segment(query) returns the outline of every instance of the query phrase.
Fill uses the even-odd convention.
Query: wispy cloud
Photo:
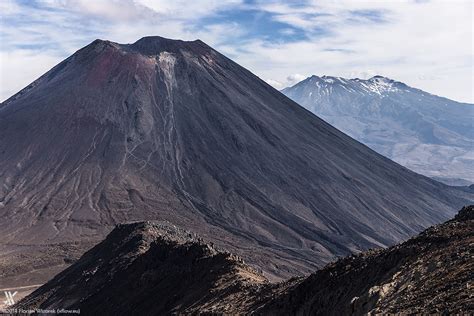
[[[348,19],[350,22],[361,23],[365,24],[369,22],[374,23],[387,23],[389,22],[387,18],[387,12],[384,10],[365,9],[361,9],[359,10],[355,10],[349,11],[350,18]]]
[[[434,93],[460,100],[473,102],[472,2],[467,0],[451,1],[413,1],[409,0],[371,1],[313,0],[288,2],[281,0],[264,1],[254,0],[232,0],[228,1],[206,0],[197,1],[131,0],[101,0],[97,1],[79,0],[1,0],[0,7],[2,18],[0,22],[0,99],[5,99],[26,85],[68,55],[97,38],[101,38],[129,44],[146,35],[154,35],[191,40],[199,38],[245,66],[277,88],[282,88],[312,74],[352,77],[376,73],[395,78]]]

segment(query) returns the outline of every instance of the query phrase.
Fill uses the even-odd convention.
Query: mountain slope
[[[312,76],[282,91],[286,95],[342,131],[360,141],[376,151],[415,171],[451,184],[466,185],[474,182],[474,105],[460,103],[425,92],[387,78],[376,76],[368,80]]]
[[[262,287],[269,287],[268,281],[248,266],[239,258],[203,242],[200,238],[169,223],[157,222],[142,222],[119,226],[111,232],[105,240],[86,253],[80,260],[21,302],[22,308],[48,310],[61,308],[71,310],[78,310],[87,315],[148,315],[187,314],[199,311],[237,312],[237,301],[242,307],[248,309],[254,304],[251,293]]]
[[[0,106],[0,240],[9,246],[100,240],[115,224],[132,220],[165,220],[193,231],[221,246],[244,257],[252,265],[261,267],[269,277],[280,277],[310,271],[341,255],[371,247],[389,245],[406,238],[426,227],[449,218],[457,207],[472,199],[473,194],[448,187],[412,172],[375,153],[305,110],[249,72],[200,41],[187,42],[149,37],[127,45],[98,40],[77,52]]]
[[[474,240],[474,206],[463,208],[455,218],[443,224],[429,228],[418,236],[388,249],[371,251],[339,260],[307,277],[274,284],[267,282],[264,277],[248,266],[239,258],[205,243],[198,237],[167,223],[137,223],[118,226],[106,239],[83,256],[80,260],[19,303],[14,307],[25,309],[79,309],[86,314],[117,315],[138,314],[142,315],[208,313],[272,315],[349,315],[380,314],[466,314],[474,309],[472,282],[474,268],[472,244]]]
[[[454,219],[442,224],[429,228],[419,235],[401,244],[388,249],[372,251],[342,259],[313,274],[297,285],[276,298],[261,310],[262,314],[277,315],[327,315],[430,314],[470,314],[474,309],[474,291],[472,283],[472,277],[474,273],[473,249],[474,235],[474,205],[462,209]]]

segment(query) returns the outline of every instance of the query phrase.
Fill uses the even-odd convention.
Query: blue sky
[[[186,1],[140,0],[0,0],[0,45],[0,99],[4,100],[32,81],[60,61],[97,38],[106,39],[122,43],[131,43],[144,36],[153,35],[190,40],[199,38],[241,64],[278,89],[295,83],[313,74],[366,78],[379,74],[399,80],[432,93],[467,102],[473,102],[473,48],[472,2],[467,0],[435,1],[393,0],[352,1],[333,0],[282,1],[234,0],[227,1],[207,0]]]

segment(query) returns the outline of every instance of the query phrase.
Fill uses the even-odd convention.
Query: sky
[[[378,1],[338,0],[275,1],[243,0],[194,0],[0,0],[0,100],[3,101],[33,81],[69,55],[98,38],[121,43],[132,43],[144,36],[157,35],[170,38],[189,40],[200,39],[248,69],[279,90],[314,74],[367,79],[375,75],[385,76],[437,95],[463,102],[474,103],[473,0],[382,0]]]

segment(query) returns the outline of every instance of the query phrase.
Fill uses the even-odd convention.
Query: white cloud
[[[243,0],[229,0],[225,1],[211,0],[202,0],[198,1],[178,0],[171,1],[167,0],[136,0],[136,2],[151,9],[156,12],[164,16],[171,17],[175,19],[195,19],[203,16],[204,15],[209,15],[218,10],[220,10],[226,7],[230,7],[241,4]]]
[[[293,85],[297,83],[306,78],[306,76],[299,74],[292,74],[288,76],[286,78],[289,85]]]
[[[11,0],[2,0],[4,1],[0,1],[0,12],[1,12],[6,15],[9,14],[15,14],[19,12],[20,10],[20,6],[17,5],[15,1]]]
[[[472,41],[473,35],[472,14],[473,4],[469,1],[433,1],[428,2],[400,1],[316,1],[302,12],[301,8],[292,9],[289,5],[269,6],[261,6],[267,10],[281,13],[280,19],[299,27],[312,28],[322,27],[329,28],[331,36],[310,35],[310,40],[288,43],[269,44],[259,41],[250,42],[247,49],[252,55],[239,56],[237,60],[260,75],[284,83],[288,74],[296,72],[309,76],[313,74],[349,77],[365,77],[379,74],[399,80],[432,93],[467,102],[474,102],[473,89],[473,50]],[[384,11],[388,19],[386,23],[354,23],[348,19],[350,11],[367,9]],[[307,19],[301,22],[305,14],[323,12],[328,14]]]
[[[261,1],[254,4],[244,4],[239,0],[225,1],[209,0],[197,1],[105,0],[97,1],[75,0],[40,0],[52,10],[21,5],[11,0],[2,0],[0,6],[2,17],[12,18],[22,22],[7,24],[2,22],[0,57],[2,83],[0,89],[0,98],[4,99],[29,83],[55,63],[96,38],[101,38],[124,43],[133,42],[143,36],[154,35],[191,40],[199,38],[243,65],[278,88],[290,85],[312,74],[363,78],[379,74],[399,80],[432,93],[463,101],[474,102],[473,90],[472,2],[467,0],[449,1],[436,0],[420,2],[406,0],[378,1],[347,1],[311,0],[305,5],[295,5],[282,1]],[[256,36],[245,39],[245,24],[237,24],[230,21],[195,26],[201,18],[213,15],[224,9],[231,11],[246,9],[265,11],[276,21],[289,26],[279,32],[288,37],[297,36],[297,30],[303,30],[306,37],[291,41],[270,41]],[[373,13],[375,18],[381,18],[385,23],[372,22],[366,13]],[[30,48],[29,53],[23,48],[25,44],[37,48]],[[354,15],[354,11],[364,13]]]
[[[108,20],[125,21],[138,18],[146,13],[146,8],[138,5],[132,0],[100,0],[96,1],[84,0],[40,0],[41,3],[54,9],[58,8],[93,16]]]
[[[374,76],[379,74],[378,72],[371,69],[366,69],[368,70],[354,70],[350,72],[349,73],[348,77],[351,78],[368,79]]]
[[[274,87],[274,88],[279,90],[280,89],[284,88],[286,86],[283,83],[272,79],[266,79],[265,81],[270,85]]]
[[[132,43],[144,36],[157,35],[165,37],[189,40],[199,38],[210,43],[220,42],[230,34],[240,34],[234,25],[215,25],[196,30],[189,28],[189,16],[198,13],[195,17],[211,14],[220,7],[218,1],[205,1],[199,8],[194,4],[187,5],[183,2],[147,2],[143,0],[102,0],[98,1],[78,0],[39,0],[38,2],[42,7],[20,5],[12,0],[0,0],[0,8],[4,18],[8,18],[14,22],[10,24],[3,23],[0,44],[0,101],[3,101],[33,81],[63,59],[98,38],[124,43]],[[224,7],[235,5],[239,1],[229,1]],[[164,4],[163,9],[159,7],[160,3]]]
[[[288,76],[287,75],[286,80],[283,81],[283,82],[271,79],[264,80],[266,81],[266,82],[275,88],[279,90],[280,90],[286,87],[291,86],[305,79],[307,76],[299,74],[292,74]]]

